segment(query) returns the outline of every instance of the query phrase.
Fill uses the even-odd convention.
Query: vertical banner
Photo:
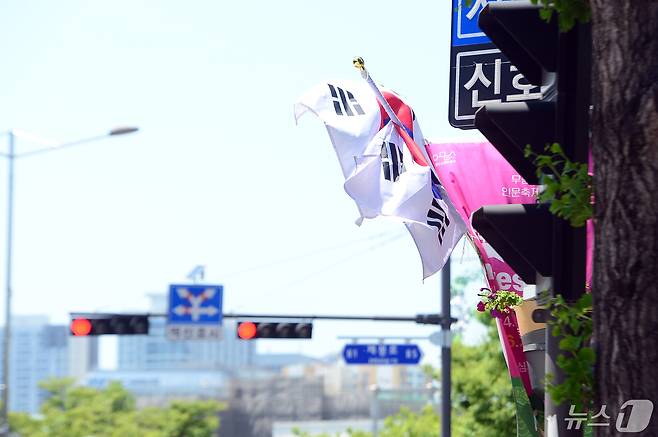
[[[527,183],[490,143],[465,143],[429,144],[426,149],[440,180],[456,208],[468,225],[469,231],[483,264],[489,288],[494,291],[499,290],[513,291],[522,296],[526,285],[522,280],[489,244],[484,241],[470,224],[471,214],[484,205],[507,204],[531,204],[537,202],[538,187]],[[514,398],[517,405],[517,436],[535,436],[535,430],[533,414],[528,399],[531,389],[528,366],[524,353],[516,317],[513,313],[496,320],[502,347],[512,382]]]
[[[470,218],[473,212],[484,205],[536,203],[537,186],[530,185],[523,179],[490,143],[437,144],[428,144],[427,150],[438,176],[458,211],[469,225],[469,231],[483,262],[489,287],[492,291],[501,290],[513,291],[522,296],[526,284],[478,234],[470,225]],[[531,392],[529,376],[515,317],[513,314],[499,321],[499,330],[506,358],[512,377],[520,377],[527,392]]]

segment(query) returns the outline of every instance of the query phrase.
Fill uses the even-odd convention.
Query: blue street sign
[[[222,322],[223,285],[198,285],[200,284],[189,285],[171,284],[169,291],[169,306],[167,318],[168,324],[197,325],[209,324],[218,325]]]
[[[452,31],[451,46],[456,46],[482,44],[489,43],[490,39],[482,32],[478,26],[478,18],[481,11],[488,3],[488,0],[452,0]]]
[[[349,344],[344,347],[343,354],[343,358],[347,364],[393,365],[414,365],[419,363],[422,356],[422,352],[418,346],[414,344]]]

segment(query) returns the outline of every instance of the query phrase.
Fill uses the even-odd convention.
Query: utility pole
[[[441,325],[442,338],[441,353],[441,437],[451,437],[451,323],[452,325],[450,304],[451,296],[451,260],[448,259],[441,271],[441,300],[442,304],[441,309],[442,318]]]
[[[7,208],[7,231],[6,254],[5,287],[5,318],[2,369],[3,367],[2,380],[2,402],[0,432],[0,436],[9,436],[9,430],[8,412],[9,408],[9,361],[11,337],[11,313],[12,291],[12,265],[13,231],[14,176],[15,152],[15,137],[13,131],[9,131],[8,136],[8,150],[7,157],[8,163]]]

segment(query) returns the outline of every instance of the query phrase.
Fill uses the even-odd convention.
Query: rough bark
[[[592,70],[593,111],[592,116],[592,148],[595,167],[595,243],[593,288],[594,296],[594,323],[597,358],[596,377],[597,405],[605,404],[611,425],[597,430],[599,436],[658,436],[658,411],[654,411],[649,427],[640,434],[618,433],[614,422],[620,406],[629,399],[650,399],[658,410],[658,0],[591,0],[593,49]]]

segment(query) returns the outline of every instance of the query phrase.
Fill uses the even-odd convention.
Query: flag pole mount
[[[353,62],[353,66],[358,70],[360,71],[362,78],[367,79],[368,77],[368,73],[366,69],[365,68],[365,62],[363,58],[359,56],[360,57],[355,57],[352,62]]]

